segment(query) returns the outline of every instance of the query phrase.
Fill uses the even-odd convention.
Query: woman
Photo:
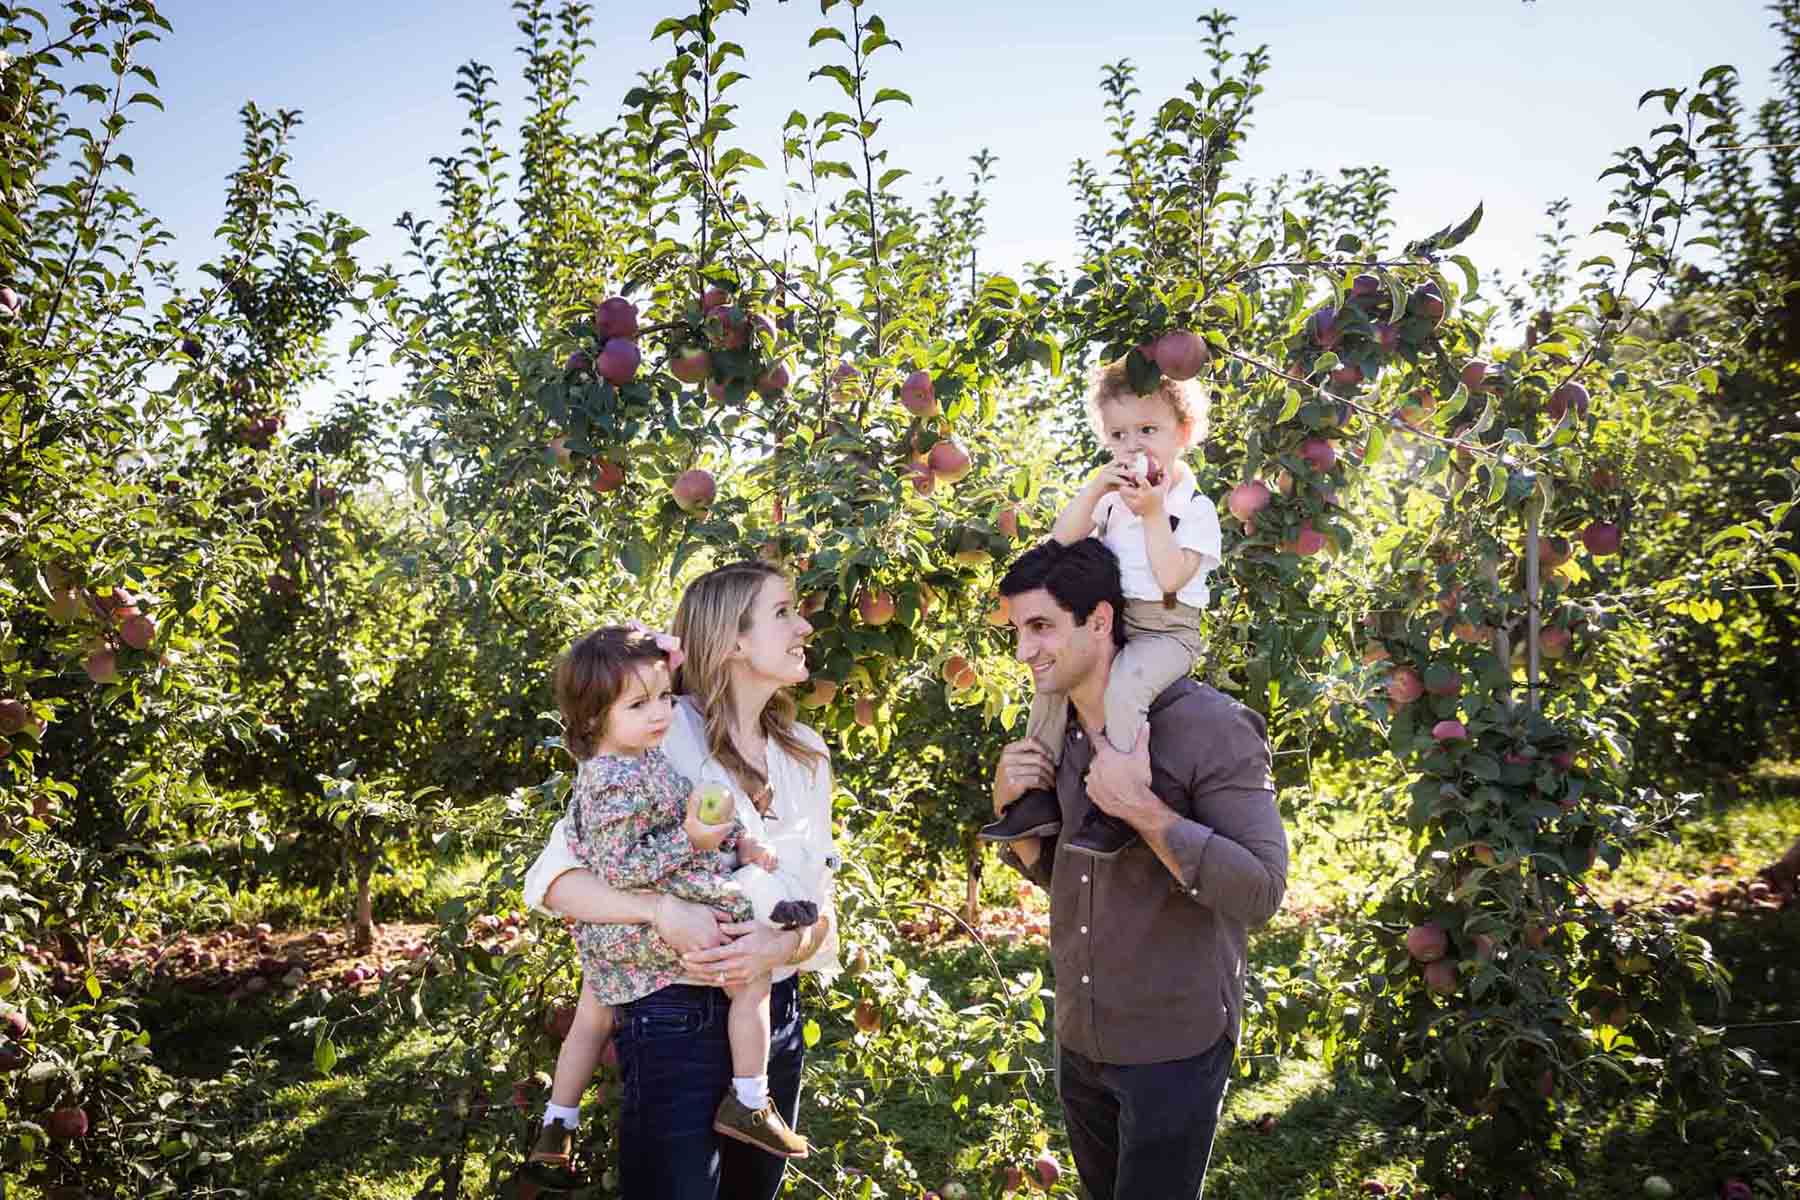
[[[623,1079],[619,1171],[625,1200],[773,1200],[786,1160],[714,1134],[713,1116],[731,1081],[724,986],[742,984],[761,970],[773,973],[769,1091],[790,1128],[796,1124],[803,1048],[797,993],[797,971],[837,971],[837,941],[831,889],[837,859],[832,841],[829,758],[817,733],[795,721],[795,705],[784,689],[806,681],[805,641],[812,629],[798,611],[791,585],[779,570],[763,562],[740,562],[718,568],[694,581],[683,594],[672,630],[687,655],[673,680],[680,699],[663,750],[683,775],[725,783],[746,798],[765,795],[771,847],[784,863],[816,872],[821,920],[798,931],[725,921],[711,909],[672,898],[613,890],[569,854],[560,821],[526,879],[525,897],[530,906],[596,923],[649,923],[682,954],[689,978],[620,1008],[616,1038]]]

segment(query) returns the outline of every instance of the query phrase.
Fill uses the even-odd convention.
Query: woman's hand
[[[717,911],[707,906],[682,900],[671,895],[663,894],[658,896],[652,924],[658,935],[679,953],[684,955],[725,945],[728,941]]]
[[[720,986],[740,986],[756,976],[786,965],[800,945],[801,932],[787,930],[775,930],[756,922],[719,922],[718,930],[732,939],[724,944],[683,954],[684,967],[693,978]]]

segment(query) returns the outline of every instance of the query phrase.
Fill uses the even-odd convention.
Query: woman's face
[[[810,675],[805,656],[805,643],[813,628],[799,612],[789,581],[783,577],[770,575],[762,584],[750,609],[748,629],[738,637],[733,665],[746,679],[768,683],[780,687],[804,683]]]

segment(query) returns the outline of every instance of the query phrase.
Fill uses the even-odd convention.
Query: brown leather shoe
[[[555,1190],[566,1190],[585,1186],[586,1180],[573,1169],[572,1160],[574,1140],[576,1131],[558,1121],[551,1121],[541,1127],[521,1175],[540,1187]]]
[[[738,1100],[734,1092],[728,1091],[715,1115],[714,1130],[721,1134],[749,1144],[777,1156],[787,1158],[807,1158],[810,1150],[809,1143],[790,1129],[771,1100],[758,1109],[751,1109]]]

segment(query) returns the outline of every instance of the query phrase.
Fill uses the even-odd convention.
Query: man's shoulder
[[[1182,678],[1163,691],[1150,706],[1149,719],[1154,731],[1168,725],[1191,728],[1197,725],[1220,729],[1237,728],[1253,732],[1258,739],[1265,737],[1265,724],[1261,715],[1217,689],[1190,678]]]

